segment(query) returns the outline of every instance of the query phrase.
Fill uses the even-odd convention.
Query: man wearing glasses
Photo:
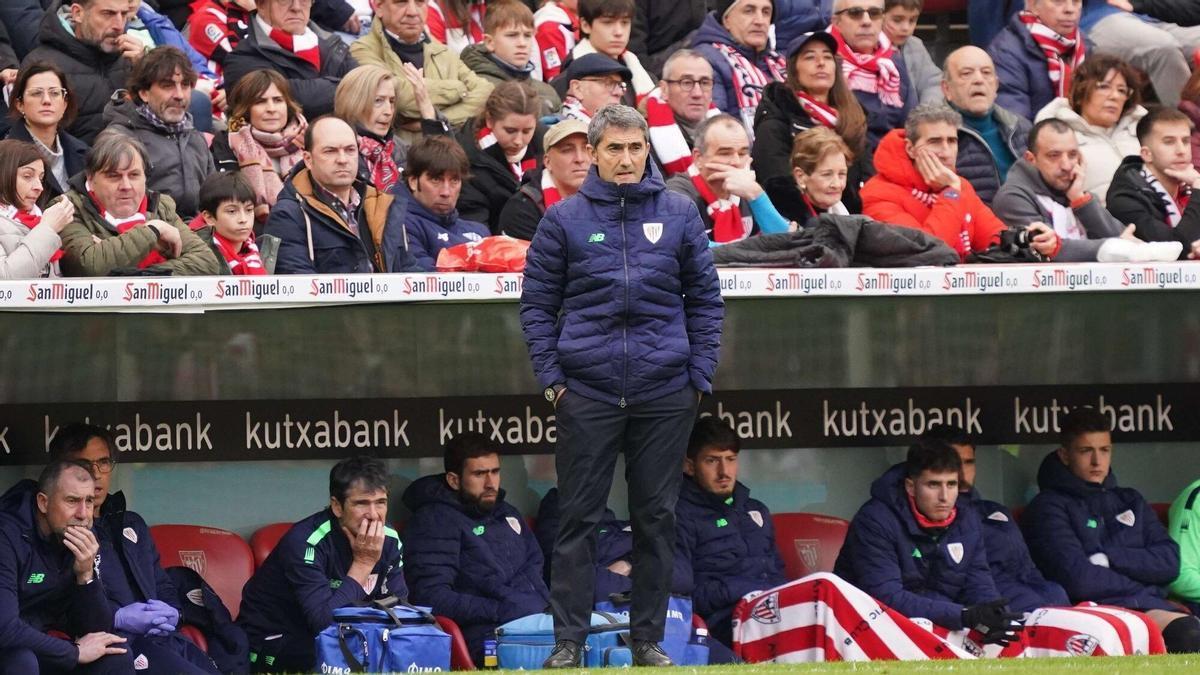
[[[753,134],[754,116],[764,88],[769,82],[786,80],[786,60],[770,47],[769,32],[774,14],[773,0],[721,0],[710,4],[714,9],[696,31],[691,44],[712,66],[715,80],[713,99],[717,108],[738,118],[749,134]]]
[[[316,26],[310,19],[313,0],[257,0],[249,33],[225,59],[225,87],[230,91],[242,77],[255,70],[262,69],[279,71],[287,80],[293,97],[301,106],[307,119],[312,120],[332,113],[335,90],[342,77],[359,64],[352,57],[346,43]]]
[[[127,646],[136,666],[146,664],[145,672],[197,675],[218,673],[211,660],[178,631],[180,611],[175,605],[177,592],[163,568],[145,520],[135,512],[127,510],[123,492],[109,493],[116,463],[112,435],[105,429],[91,424],[71,423],[60,428],[50,443],[51,461],[72,460],[90,465],[95,487],[94,506],[95,531],[104,552],[110,546],[113,552],[101,558],[100,573],[110,605],[114,610],[114,631],[127,638]]]
[[[663,66],[663,76],[657,88],[648,95],[644,103],[644,110],[650,129],[652,156],[667,177],[686,171],[691,164],[696,129],[704,119],[719,113],[712,100],[714,82],[712,65],[698,52],[690,49],[680,49],[670,56]]]
[[[573,60],[562,77],[566,83],[566,94],[562,111],[563,118],[576,119],[587,125],[598,111],[606,106],[620,102],[628,88],[632,72],[624,65],[605,55],[598,53],[592,53]]]
[[[873,151],[879,141],[888,131],[903,127],[909,112],[917,102],[917,95],[902,56],[882,30],[884,0],[835,0],[832,24],[828,31],[838,40],[838,54],[844,78],[866,113],[868,120],[868,150]]]

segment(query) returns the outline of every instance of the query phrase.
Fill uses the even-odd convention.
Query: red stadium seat
[[[206,638],[201,630],[195,626],[189,624],[185,624],[179,627],[179,632],[196,645],[200,649],[207,654],[208,647]]]
[[[794,580],[816,572],[828,572],[832,570],[847,533],[849,522],[840,518],[808,513],[776,513],[773,517],[777,545],[784,561],[788,577]]]
[[[1171,505],[1170,503],[1151,503],[1150,506],[1152,507],[1161,523],[1165,526],[1169,526],[1169,512]]]
[[[182,565],[193,569],[212,587],[235,619],[238,614],[243,586],[254,572],[254,556],[248,544],[237,534],[223,529],[194,525],[165,524],[152,526],[150,532],[159,553],[163,567]]]
[[[1012,514],[1014,522],[1019,526],[1021,525],[1021,520],[1024,514],[1026,507],[1024,506],[1017,506],[1010,509]]]
[[[255,531],[250,539],[249,544],[253,554],[256,569],[260,567],[273,550],[280,540],[293,524],[289,522],[281,522],[264,526]]]
[[[439,627],[451,636],[451,669],[456,671],[463,670],[476,670],[468,647],[460,629],[454,621],[444,616],[435,616]]]

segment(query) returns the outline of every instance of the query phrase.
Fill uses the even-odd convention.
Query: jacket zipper
[[[625,186],[621,186],[620,206],[621,212],[620,224],[622,235],[622,251],[625,285],[624,292],[625,296],[622,328],[623,350],[623,371],[621,397],[618,404],[620,408],[625,408],[627,403],[624,395],[627,387],[628,363],[628,344],[627,340],[629,299],[629,273],[626,230],[625,225]]]

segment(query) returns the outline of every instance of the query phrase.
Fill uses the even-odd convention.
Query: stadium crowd
[[[692,199],[720,264],[759,264],[797,239],[815,239],[846,217],[915,230],[916,253],[896,256],[907,263],[1176,260],[1200,257],[1200,232],[1189,192],[1200,183],[1200,77],[1192,68],[1200,43],[1200,13],[1187,2],[1161,0],[1033,0],[970,4],[972,42],[937,60],[915,34],[923,0],[836,0],[832,5],[810,0],[542,0],[342,0],[7,0],[0,9],[0,79],[10,114],[0,124],[0,278],[102,275],[435,272],[442,250],[499,234],[532,241],[545,212],[578,192],[596,161],[587,125],[605,105],[629,104],[645,117],[652,161],[641,180]]]
[[[1021,516],[977,493],[974,441],[960,428],[942,425],[929,428],[909,449],[907,458],[875,480],[838,553],[833,572],[789,580],[777,545],[771,512],[737,476],[741,439],[728,423],[716,417],[699,418],[690,432],[676,506],[671,593],[689,597],[710,634],[710,662],[737,662],[729,647],[738,638],[742,655],[752,660],[771,621],[754,622],[736,638],[736,613],[749,599],[775,597],[768,611],[784,617],[769,656],[810,652],[806,660],[905,658],[906,645],[934,643],[934,652],[980,657],[1088,656],[1200,651],[1200,550],[1194,525],[1200,481],[1186,487],[1170,510],[1170,531],[1136,489],[1116,482],[1110,418],[1091,408],[1076,408],[1062,420],[1059,446],[1046,455],[1036,476],[1040,490]],[[479,432],[462,433],[444,445],[444,472],[417,478],[400,495],[410,515],[399,532],[389,516],[391,479],[382,460],[367,456],[344,458],[330,471],[328,507],[292,523],[244,586],[235,624],[224,607],[206,615],[207,654],[181,633],[185,608],[202,602],[177,586],[185,581],[163,569],[148,525],[110,485],[117,467],[113,438],[105,428],[77,422],[60,428],[50,445],[50,463],[36,480],[23,480],[0,496],[0,672],[170,673],[305,672],[315,667],[314,637],[333,622],[334,609],[389,596],[408,599],[456,622],[477,664],[498,625],[549,609],[552,550],[560,522],[560,492],[552,488],[531,520],[505,500],[500,449]],[[595,523],[594,602],[636,592],[631,574],[639,562],[630,525],[607,510]],[[797,635],[789,611],[811,618],[813,597],[829,607],[831,615],[814,621],[820,632]],[[845,643],[821,637],[857,627]],[[790,592],[806,599],[793,603],[779,597]]]

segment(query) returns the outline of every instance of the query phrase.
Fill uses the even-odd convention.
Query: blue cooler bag
[[[676,666],[685,666],[708,665],[709,657],[707,644],[697,644],[693,637],[693,609],[692,600],[687,596],[670,595],[665,623],[664,638],[660,645]],[[609,601],[603,601],[596,604],[596,610],[614,615],[623,622],[629,622],[630,601],[628,593],[610,595]]]
[[[392,598],[375,602],[368,606],[340,608],[334,611],[334,623],[319,633],[315,639],[317,662],[314,668],[317,672],[386,673],[391,672],[444,672],[450,670],[450,636],[439,628],[427,608],[415,607]]]
[[[543,613],[530,615],[509,622],[496,629],[498,662],[501,669],[521,669],[530,670],[541,669],[543,663],[552,651],[555,643],[552,615]],[[587,667],[628,666],[632,664],[632,653],[628,645],[628,623],[613,615],[602,612],[592,612],[591,627],[584,645],[583,665]]]

